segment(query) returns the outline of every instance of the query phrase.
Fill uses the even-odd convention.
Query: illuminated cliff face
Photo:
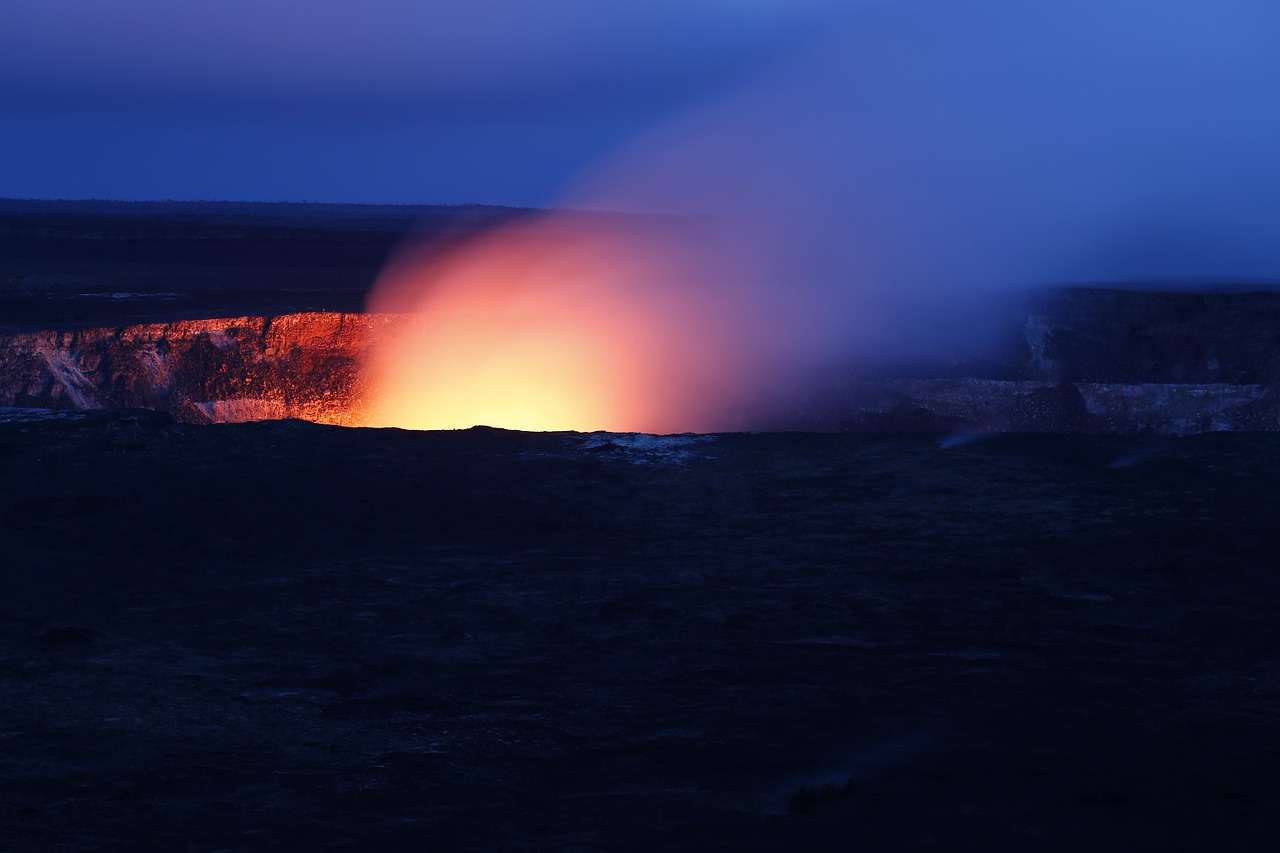
[[[231,422],[291,417],[332,424],[357,424],[364,393],[357,363],[374,333],[395,323],[397,318],[341,313],[301,313],[270,318],[246,317],[127,326],[122,328],[20,333],[0,338],[0,405],[80,409],[114,407],[142,407],[168,411],[180,420],[191,422]]]

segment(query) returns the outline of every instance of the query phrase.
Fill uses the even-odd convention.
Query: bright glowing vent
[[[425,429],[447,429],[486,425],[525,430],[704,431],[719,427],[715,417],[742,367],[732,363],[713,289],[695,287],[700,256],[662,226],[622,227],[577,216],[560,215],[499,230],[439,259],[408,252],[391,264],[377,285],[371,309],[412,314],[375,343],[364,369],[371,395],[364,419],[369,425]]]

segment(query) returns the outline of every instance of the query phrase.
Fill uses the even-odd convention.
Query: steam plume
[[[675,119],[631,144],[565,194],[566,208],[660,213],[670,218],[636,223],[569,212],[509,228],[426,264],[405,256],[389,270],[370,305],[377,310],[408,308],[421,318],[378,349],[369,367],[378,392],[370,421],[411,426],[464,426],[487,420],[503,427],[668,430],[742,429],[761,422],[820,372],[972,350],[981,346],[1003,301],[1017,288],[1066,279],[1269,278],[1280,272],[1280,114],[1269,106],[1280,72],[1272,47],[1280,12],[1263,0],[1086,0],[1047,4],[988,0],[974,3],[912,2],[868,6],[846,17],[829,40],[730,96]]]

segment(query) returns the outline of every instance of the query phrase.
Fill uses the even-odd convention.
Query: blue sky
[[[818,39],[851,4],[826,0],[644,0],[224,0],[215,4],[165,0],[6,0],[0,6],[0,109],[3,121],[0,196],[351,201],[550,204],[573,176],[646,128],[765,70]]]

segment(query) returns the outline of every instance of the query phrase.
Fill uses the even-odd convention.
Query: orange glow
[[[371,309],[413,314],[376,341],[364,369],[370,393],[364,420],[371,425],[426,429],[464,428],[479,424],[525,430],[690,431],[712,429],[711,398],[725,386],[727,361],[710,292],[695,297],[690,286],[694,255],[659,229],[641,235],[573,216],[561,216],[502,230],[430,263],[405,257],[390,266],[378,283]]]

